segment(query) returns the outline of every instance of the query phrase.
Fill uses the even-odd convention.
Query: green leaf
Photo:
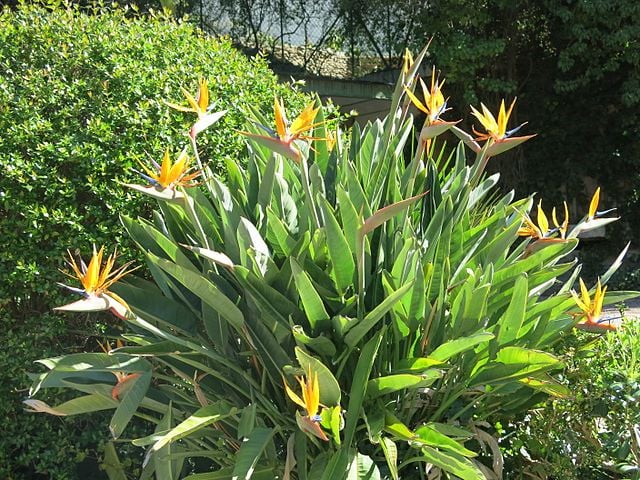
[[[28,409],[25,411],[47,413],[58,416],[64,416],[88,413],[110,409],[114,409],[119,405],[117,401],[109,397],[98,394],[92,394],[75,398],[54,407],[51,407],[44,402],[39,400],[31,399],[24,400],[23,402]]]
[[[156,478],[160,478],[168,480],[175,480],[179,479],[184,461],[183,457],[172,459],[171,457],[173,446],[170,442],[153,454],[153,462],[155,470]],[[156,427],[155,432],[158,434],[168,432],[172,427],[172,404],[170,401],[166,413]]]
[[[146,371],[136,378],[129,380],[130,387],[126,392],[110,421],[109,429],[114,439],[118,439],[137,410],[140,404],[144,398],[150,385],[152,376],[150,371]]]
[[[478,345],[489,341],[495,337],[491,332],[481,332],[470,336],[455,339],[447,342],[441,345],[429,355],[429,358],[443,362],[458,354],[466,351]]]
[[[444,365],[444,362],[430,357],[419,357],[415,358],[408,358],[400,359],[393,373],[415,373],[424,371],[433,367]]]
[[[345,419],[344,440],[342,446],[331,458],[321,477],[322,480],[332,480],[343,477],[343,472],[346,470],[349,463],[349,452],[354,436],[366,390],[366,383],[369,377],[383,337],[387,327],[383,327],[374,337],[365,344],[358,359],[353,375],[352,385],[349,396],[349,402]]]
[[[345,343],[350,347],[355,347],[360,341],[384,316],[396,303],[400,301],[407,292],[411,289],[413,282],[409,282],[401,287],[390,295],[365,316],[363,320],[350,329],[345,336]]]
[[[353,254],[346,239],[343,231],[336,219],[329,204],[323,197],[319,195],[317,200],[323,214],[325,225],[327,240],[327,244],[332,266],[333,274],[337,290],[340,294],[344,294],[354,283],[355,263],[353,258]]]
[[[299,347],[295,347],[295,353],[296,357],[302,369],[306,372],[310,370],[318,375],[318,379],[320,391],[320,402],[326,406],[330,407],[335,406],[339,406],[341,401],[341,394],[340,385],[331,372],[321,361],[311,356]]]
[[[101,468],[104,468],[109,480],[127,480],[127,477],[124,468],[120,462],[113,442],[105,442],[104,453],[104,457],[101,463]],[[168,480],[172,480],[169,477]]]
[[[196,332],[198,320],[192,312],[182,304],[164,295],[156,288],[150,285],[150,288],[140,288],[140,286],[130,284],[127,282],[120,282],[110,288],[112,290],[126,300],[129,306],[134,313],[150,321],[158,322],[162,325],[176,330],[184,334],[192,334]]]
[[[464,480],[487,480],[482,472],[466,458],[453,452],[443,452],[427,446],[421,449],[425,460],[430,463],[440,468],[445,471],[453,474]]]
[[[436,380],[442,376],[442,372],[435,369],[424,371],[421,375],[403,374],[389,375],[372,379],[367,382],[367,389],[366,394],[369,399],[374,399],[380,396],[406,389],[412,390],[418,388],[428,387]]]
[[[278,159],[272,155],[267,162],[266,166],[264,169],[260,183],[257,199],[258,205],[260,205],[262,212],[265,212],[267,207],[269,206],[272,200],[274,191],[275,176]]]
[[[235,459],[235,465],[232,474],[233,480],[246,480],[251,479],[257,463],[265,449],[279,428],[255,428],[242,443]]]
[[[238,424],[237,431],[237,438],[240,440],[248,436],[251,431],[255,428],[256,416],[257,404],[253,403],[242,409],[242,413]]]
[[[193,272],[169,261],[150,255],[152,261],[182,284],[209,305],[228,321],[232,327],[238,331],[241,331],[244,324],[244,318],[242,313],[235,304],[214,285],[199,273]]]
[[[383,450],[384,455],[390,472],[393,480],[399,480],[398,471],[398,467],[397,462],[398,456],[397,447],[395,443],[390,438],[386,437],[382,437],[380,440],[380,444]]]
[[[498,351],[495,361],[489,362],[479,368],[471,377],[470,386],[474,386],[484,384],[498,384],[520,379],[526,377],[555,368],[562,368],[562,363],[554,356],[545,352],[518,347],[512,346],[505,347]]]
[[[295,325],[292,329],[292,333],[297,343],[303,345],[321,355],[327,357],[333,357],[336,352],[336,348],[333,342],[327,337],[322,335],[315,337],[309,337],[301,326]]]
[[[431,426],[427,424],[420,427],[415,430],[415,433],[422,442],[431,446],[457,453],[466,457],[476,457],[476,453],[466,448],[462,445]]]
[[[525,319],[526,309],[529,291],[527,276],[522,273],[516,280],[513,290],[511,301],[506,311],[498,321],[499,331],[498,329],[497,340],[499,345],[504,345],[520,337],[519,334]]]
[[[352,459],[347,471],[346,480],[381,480],[381,475],[376,465],[370,457],[356,452]]]
[[[221,401],[201,408],[160,438],[152,447],[152,451],[157,451],[170,443],[190,435],[197,431],[223,419],[236,414],[238,410],[234,407],[230,407],[226,402]]]
[[[330,317],[327,312],[320,296],[313,285],[307,273],[302,268],[294,258],[290,258],[291,267],[295,283],[303,305],[304,310],[310,326],[312,330],[323,329],[329,324]]]

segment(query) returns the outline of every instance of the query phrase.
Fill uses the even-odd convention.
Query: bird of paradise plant
[[[62,411],[78,413],[114,407],[112,435],[117,439],[135,413],[153,424],[154,432],[133,442],[147,449],[145,474],[161,478],[238,478],[377,479],[410,480],[439,475],[474,480],[501,478],[501,452],[491,422],[509,420],[535,406],[540,396],[569,394],[550,374],[563,366],[551,349],[576,322],[571,316],[574,301],[569,293],[580,267],[567,259],[579,240],[561,237],[568,221],[551,216],[555,230],[539,202],[537,222],[523,222],[515,212],[530,211],[532,200],[497,194],[498,175],[485,176],[482,168],[495,146],[507,144],[506,124],[513,105],[495,121],[505,138],[488,138],[484,149],[469,135],[475,159],[460,144],[451,154],[453,161],[444,166],[429,156],[407,162],[404,153],[413,128],[405,87],[415,81],[424,50],[398,80],[387,119],[354,128],[349,136],[337,135],[334,149],[325,148],[326,137],[323,108],[310,104],[289,124],[281,100],[274,101],[275,131],[258,125],[266,123],[258,111],[247,123],[247,158],[228,164],[225,179],[207,178],[207,191],[178,188],[185,198],[168,206],[164,197],[152,221],[122,217],[122,224],[143,251],[156,283],[134,278],[111,287],[132,305],[125,322],[133,331],[125,337],[130,344],[108,355],[98,353],[41,362],[49,371],[39,375],[31,394],[44,386],[71,386],[86,394]],[[445,103],[435,76],[422,104],[438,122]],[[114,401],[111,372],[141,373]],[[186,473],[185,459],[198,456],[208,459],[207,471]],[[476,454],[482,444],[491,444],[493,462]],[[630,297],[610,292],[598,305]],[[534,252],[525,249],[552,240],[558,243]],[[618,262],[600,278],[605,285]],[[534,238],[520,243],[518,232]],[[32,410],[49,411],[31,401]]]

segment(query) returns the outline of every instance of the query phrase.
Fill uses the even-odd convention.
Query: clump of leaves
[[[640,411],[637,406],[640,399],[640,320],[628,318],[620,329],[594,341],[589,341],[582,337],[568,339],[566,344],[571,345],[567,352],[565,361],[567,368],[564,374],[564,383],[571,386],[572,395],[568,398],[549,401],[541,408],[537,409],[521,422],[512,425],[511,434],[505,444],[510,450],[508,464],[513,471],[527,472],[529,478],[596,479],[636,479],[640,473]]]

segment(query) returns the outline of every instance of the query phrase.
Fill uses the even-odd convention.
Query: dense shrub
[[[512,472],[521,472],[512,478],[548,478],[568,480],[640,479],[640,369],[640,321],[628,319],[622,329],[581,347],[572,339],[568,342],[577,344],[566,357],[565,381],[572,386],[572,397],[551,401],[516,425],[515,430],[505,444],[512,450],[507,463]]]
[[[182,103],[181,86],[195,92],[199,76],[210,79],[211,96],[216,110],[229,110],[214,132],[199,143],[207,158],[219,164],[237,156],[241,140],[229,133],[244,121],[235,103],[259,105],[263,109],[272,104],[274,92],[297,104],[302,96],[280,85],[261,58],[249,62],[226,41],[206,38],[188,23],[177,23],[164,18],[129,18],[132,12],[113,10],[83,14],[74,9],[52,10],[26,4],[14,11],[4,10],[0,15],[0,133],[0,229],[3,245],[0,260],[0,341],[3,345],[0,396],[0,417],[6,420],[0,445],[0,478],[22,478],[18,472],[41,472],[53,478],[72,478],[73,461],[82,459],[86,447],[78,433],[70,433],[75,424],[22,415],[20,387],[27,383],[23,372],[35,360],[54,350],[59,353],[77,351],[87,339],[73,336],[58,316],[46,312],[61,301],[60,289],[55,285],[66,249],[86,248],[93,243],[118,243],[121,252],[129,256],[128,240],[122,237],[117,215],[124,211],[133,216],[146,210],[144,199],[123,188],[116,180],[126,181],[136,176],[132,170],[139,160],[160,159],[167,145],[176,150],[188,142],[183,133],[188,117],[171,111],[159,99]],[[56,444],[56,455],[46,456],[37,452]],[[93,329],[79,328],[78,317],[70,328],[89,332]],[[86,345],[93,349],[96,343],[91,339]]]

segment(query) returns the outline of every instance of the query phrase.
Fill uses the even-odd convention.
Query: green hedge
[[[162,18],[126,18],[132,13],[113,9],[86,15],[73,8],[52,10],[26,4],[14,11],[5,9],[0,16],[0,230],[3,239],[0,257],[0,366],[0,418],[7,419],[0,442],[0,478],[34,478],[36,472],[47,478],[74,478],[74,463],[94,453],[96,439],[106,437],[103,431],[92,433],[85,423],[24,415],[20,402],[26,394],[24,370],[33,370],[32,361],[53,351],[66,353],[96,346],[89,334],[98,332],[93,319],[64,318],[50,313],[51,307],[69,297],[55,284],[64,278],[60,272],[67,248],[88,251],[93,243],[119,246],[125,257],[130,256],[128,239],[123,237],[117,214],[124,211],[132,217],[149,209],[142,197],[122,188],[118,181],[133,180],[138,160],[161,159],[165,146],[187,144],[186,131],[192,116],[172,113],[161,101],[183,102],[180,86],[195,93],[199,76],[209,79],[210,92],[215,108],[229,111],[214,130],[200,141],[203,159],[211,159],[214,167],[229,158],[236,158],[241,147],[239,136],[228,134],[244,122],[237,105],[254,104],[264,111],[272,104],[274,93],[286,97],[287,104],[302,105],[303,96],[280,84],[261,58],[249,61],[226,40],[209,40],[191,25]]]

